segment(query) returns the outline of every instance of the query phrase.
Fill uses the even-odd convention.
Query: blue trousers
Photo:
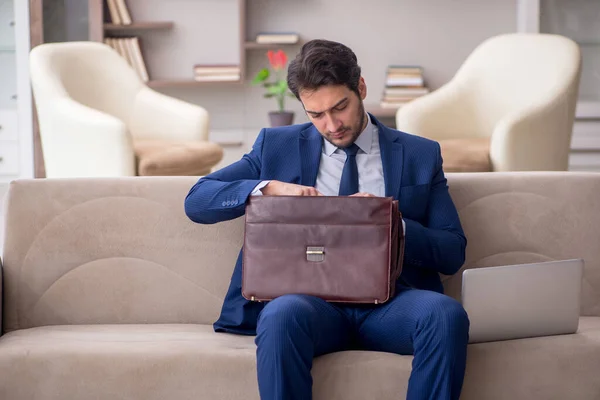
[[[262,400],[308,400],[312,398],[312,381],[311,370],[314,357],[351,348],[387,352],[405,355],[414,355],[407,396],[407,400],[459,400],[465,370],[469,323],[466,313],[460,304],[450,297],[435,292],[415,289],[400,288],[396,296],[385,304],[369,306],[352,306],[331,304],[315,297],[303,295],[286,295],[267,303],[259,316],[257,328],[257,367],[259,391]]]

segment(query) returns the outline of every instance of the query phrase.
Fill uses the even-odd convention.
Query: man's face
[[[367,121],[363,104],[363,100],[366,96],[366,86],[361,76],[359,84],[359,96],[344,85],[324,86],[312,91],[301,91],[299,95],[309,119],[324,138],[337,147],[344,148],[350,146],[358,137],[365,128]]]

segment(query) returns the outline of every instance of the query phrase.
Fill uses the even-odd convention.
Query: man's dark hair
[[[361,69],[357,62],[357,57],[351,49],[340,43],[319,39],[310,41],[303,45],[300,52],[289,65],[287,79],[288,87],[299,101],[299,92],[303,90],[311,91],[327,85],[344,85],[358,95],[358,86],[361,73]]]

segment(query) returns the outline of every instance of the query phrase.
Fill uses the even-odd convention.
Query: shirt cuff
[[[260,190],[272,181],[268,180],[266,181],[262,181],[255,187],[251,193],[251,196],[259,196],[263,194]]]
[[[404,219],[402,219],[403,232],[403,236],[405,236],[406,230],[406,225]]]

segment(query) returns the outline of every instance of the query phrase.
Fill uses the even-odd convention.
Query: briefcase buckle
[[[306,257],[307,261],[314,262],[322,262],[324,259],[324,247],[312,246],[307,246],[306,253]]]

